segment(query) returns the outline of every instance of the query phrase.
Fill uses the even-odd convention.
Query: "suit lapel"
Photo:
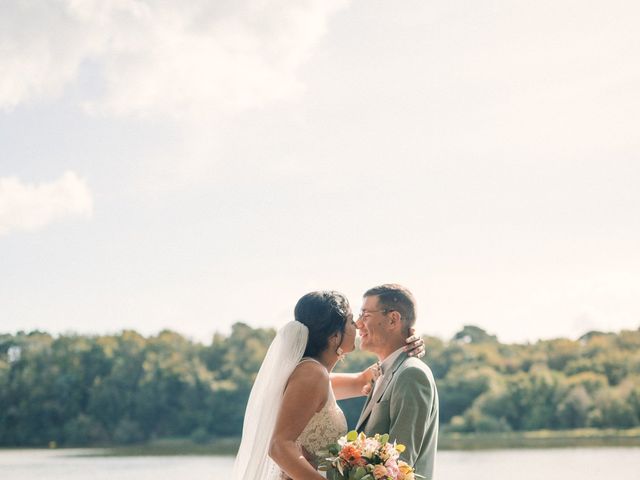
[[[355,430],[360,430],[361,427],[366,420],[369,416],[374,406],[379,399],[389,383],[391,378],[391,374],[383,379],[383,384],[377,387],[374,398],[373,392],[370,394],[367,402],[362,412]]]
[[[375,397],[373,394],[373,390],[370,394],[356,426],[356,430],[360,430],[372,412],[373,408],[380,399],[390,384],[396,371],[408,356],[404,351],[393,363],[388,374],[384,375],[383,383],[379,385],[377,389],[374,388],[375,392]]]
[[[370,410],[370,408],[369,408],[372,403],[373,389],[372,390],[369,394],[365,403],[362,411],[356,426],[356,430],[359,430],[362,423],[365,420],[366,416]]]

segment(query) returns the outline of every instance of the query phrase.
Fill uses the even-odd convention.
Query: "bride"
[[[349,304],[345,296],[335,291],[320,291],[306,294],[297,303],[294,312],[294,319],[279,330],[268,351],[254,383],[246,409],[241,443],[234,467],[233,480],[276,480],[289,477],[294,480],[322,480],[326,477],[317,470],[318,452],[347,432],[347,420],[335,400],[364,395],[380,372],[375,365],[358,374],[335,374],[331,371],[341,357],[355,349],[356,327]],[[420,356],[424,351],[422,342],[411,337],[407,340],[414,343],[408,347]]]

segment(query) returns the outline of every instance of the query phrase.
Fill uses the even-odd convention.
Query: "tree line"
[[[229,336],[216,334],[209,345],[194,342],[171,330],[147,338],[132,330],[113,335],[92,336],[69,334],[54,336],[39,331],[0,335],[0,446],[42,446],[54,441],[59,445],[80,446],[136,443],[158,438],[189,437],[198,443],[221,437],[240,436],[244,411],[253,380],[276,331],[235,323]],[[440,395],[440,420],[443,432],[485,432],[584,428],[629,428],[640,426],[640,329],[615,333],[589,332],[577,340],[563,339],[542,340],[532,344],[505,344],[478,327],[467,326],[448,341],[424,336],[428,352],[423,360],[432,368]],[[374,356],[357,350],[337,366],[338,371],[359,371],[374,362]],[[364,399],[341,401],[351,427],[355,425]]]

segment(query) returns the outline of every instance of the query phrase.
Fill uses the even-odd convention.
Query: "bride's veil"
[[[283,392],[289,377],[301,359],[306,347],[308,335],[308,327],[297,321],[291,321],[280,329],[270,346],[252,388],[245,414],[241,444],[234,465],[232,480],[274,480],[280,478],[280,469],[268,455],[269,445],[282,399]]]

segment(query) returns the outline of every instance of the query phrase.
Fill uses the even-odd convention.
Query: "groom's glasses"
[[[383,312],[385,315],[390,312],[395,311],[391,309],[382,309],[380,310],[361,310],[358,319],[359,320],[369,316],[374,313],[381,312]]]

